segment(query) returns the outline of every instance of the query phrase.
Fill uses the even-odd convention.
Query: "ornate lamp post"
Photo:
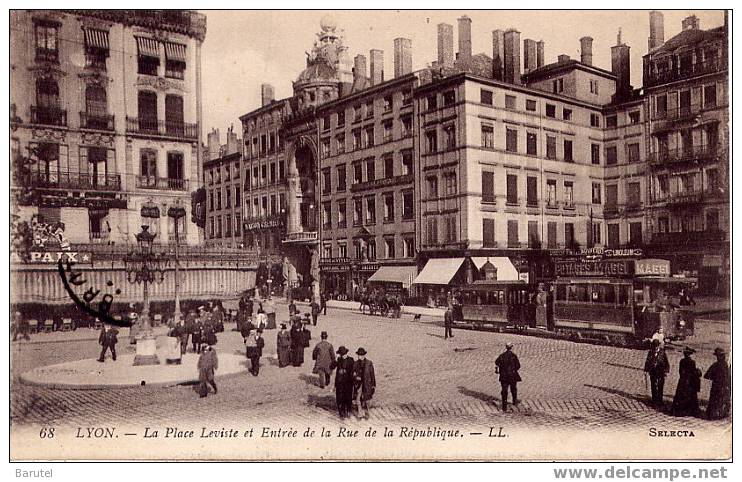
[[[139,249],[128,254],[125,258],[125,267],[127,274],[127,280],[131,283],[143,284],[143,307],[141,315],[138,320],[139,329],[137,335],[136,354],[133,365],[146,365],[159,364],[156,352],[156,345],[149,317],[149,283],[162,283],[164,276],[164,259],[152,252],[152,245],[156,234],[149,232],[149,226],[143,225],[142,230],[136,237]]]
[[[179,198],[173,207],[168,208],[168,217],[173,218],[174,222],[175,248],[174,285],[174,314],[175,322],[179,321],[181,316],[179,292],[179,246],[180,242],[179,235],[179,219],[183,218],[186,214],[186,210],[182,205],[182,204]]]

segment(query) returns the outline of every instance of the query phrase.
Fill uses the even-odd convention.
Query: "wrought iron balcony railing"
[[[35,188],[66,189],[94,190],[105,191],[119,191],[121,188],[120,175],[93,175],[88,173],[68,172],[32,172],[30,176],[30,185]]]
[[[671,164],[699,160],[709,160],[717,157],[718,145],[693,145],[681,148],[649,153],[648,159],[650,166],[657,166],[667,164]]]
[[[650,72],[644,79],[645,86],[651,87],[657,85],[676,81],[710,73],[719,72],[727,69],[727,63],[721,58],[712,58],[705,61],[696,63],[686,66],[669,70],[657,72]]]
[[[189,123],[168,121],[164,121],[153,118],[135,118],[127,117],[127,123],[126,128],[127,132],[144,135],[148,135],[170,137],[179,139],[194,140],[198,138],[198,125]]]
[[[85,112],[80,112],[80,127],[84,129],[89,129],[110,131],[114,131],[114,115],[104,114],[96,114]]]
[[[67,126],[67,111],[58,107],[40,106],[31,106],[31,123],[34,124],[58,126]]]
[[[136,187],[144,189],[174,190],[181,191],[186,191],[188,188],[188,179],[164,178],[149,176],[137,176],[136,181]]]

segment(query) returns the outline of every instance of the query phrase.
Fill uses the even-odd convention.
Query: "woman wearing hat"
[[[372,361],[366,358],[367,353],[365,349],[361,347],[356,352],[358,357],[354,365],[355,391],[353,399],[360,393],[360,407],[358,417],[368,418],[368,403],[372,398],[374,394],[376,384],[374,367]]]
[[[673,401],[672,410],[673,415],[678,416],[697,416],[699,412],[698,392],[700,391],[701,371],[697,367],[695,361],[690,357],[696,351],[688,346],[683,351],[684,358],[679,362],[679,380]]]
[[[344,346],[340,346],[337,351],[338,357],[336,364],[335,386],[336,394],[336,402],[340,418],[348,418],[352,408],[354,381],[354,362],[353,358],[347,356],[349,350]]]
[[[725,358],[726,354],[723,349],[717,347],[714,351],[717,361],[713,363],[704,376],[705,379],[711,380],[712,383],[710,391],[707,413],[709,419],[721,419],[727,417],[730,411],[731,385],[731,376],[729,368]]]
[[[291,363],[291,336],[287,329],[287,325],[283,322],[280,326],[280,330],[277,335],[277,351],[279,367],[281,368],[287,366]]]

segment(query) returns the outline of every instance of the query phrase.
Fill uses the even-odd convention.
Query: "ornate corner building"
[[[201,176],[200,135],[201,115],[201,47],[206,31],[206,17],[191,11],[157,10],[16,10],[11,12],[11,140],[13,159],[27,159],[29,172],[12,182],[31,191],[18,216],[45,225],[62,224],[65,238],[73,245],[137,243],[134,237],[142,224],[149,224],[159,243],[174,243],[175,219],[167,217],[168,208],[179,202],[188,210],[186,216],[178,220],[180,244],[198,245],[203,237],[198,226],[191,221],[191,193],[199,188]],[[143,220],[139,211],[144,203],[153,203],[159,208],[160,218]]]

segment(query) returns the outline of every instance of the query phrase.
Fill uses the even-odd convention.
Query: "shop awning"
[[[168,42],[164,43],[165,48],[166,58],[171,61],[183,62],[184,64],[186,61],[186,45],[176,43]]]
[[[423,284],[446,285],[450,282],[462,265],[464,258],[433,258],[428,261],[423,269],[413,282],[413,284]]]
[[[519,275],[518,271],[508,257],[472,257],[471,259],[477,269],[481,269],[488,260],[493,265],[497,268],[497,280],[502,281],[519,281]]]
[[[109,45],[108,32],[103,30],[96,29],[90,28],[85,28],[84,31],[85,42],[87,48],[95,48],[105,50],[109,50]]]
[[[143,37],[135,37],[137,42],[138,52],[139,56],[153,57],[159,59],[159,43],[157,40]]]
[[[412,266],[381,266],[374,274],[369,277],[368,282],[392,282],[401,283],[403,288],[409,288],[415,278],[416,272],[416,267]]]

